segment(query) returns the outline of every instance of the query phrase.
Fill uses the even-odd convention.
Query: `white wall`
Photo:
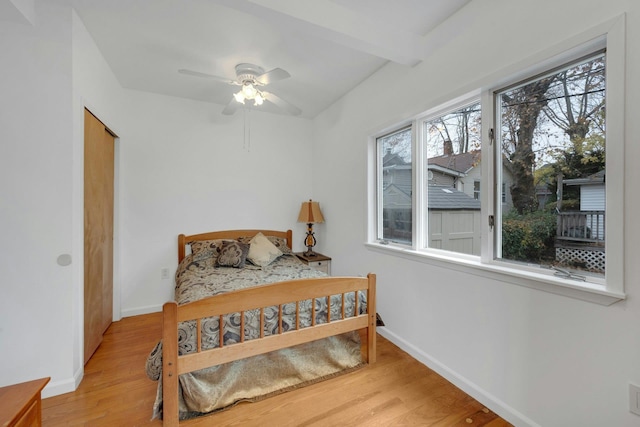
[[[322,202],[327,222],[317,249],[333,257],[333,274],[363,274],[369,271],[378,273],[378,308],[387,326],[384,334],[517,425],[563,426],[640,426],[640,417],[628,412],[628,382],[640,384],[640,316],[639,249],[640,231],[633,222],[640,214],[640,201],[635,195],[635,184],[625,186],[625,289],[628,299],[608,307],[576,300],[369,250],[365,247],[367,208],[367,136],[498,78],[507,67],[627,11],[627,81],[625,158],[640,159],[640,146],[635,142],[638,129],[640,82],[636,77],[640,72],[640,3],[633,1],[474,0],[450,24],[458,33],[424,62],[413,69],[393,64],[387,65],[314,120],[316,141],[314,148],[314,194]],[[625,170],[625,183],[638,183],[640,171],[632,165]],[[407,90],[406,82],[419,82]]]
[[[167,266],[173,274],[177,265],[177,237],[179,233],[192,234],[222,229],[245,228],[294,229],[295,247],[302,250],[303,224],[295,223],[301,202],[311,197],[310,167],[312,144],[312,122],[308,120],[249,111],[251,144],[245,144],[244,116],[242,112],[230,117],[220,115],[221,106],[127,90],[125,106],[126,120],[120,146],[121,174],[121,251],[122,306],[123,316],[159,310],[163,303],[173,298],[173,280],[160,280],[160,269]]]
[[[52,385],[69,391],[74,387],[74,371],[73,301],[74,297],[73,266],[64,267],[57,264],[57,256],[70,253],[76,262],[72,239],[72,191],[73,187],[71,37],[71,15],[68,8],[49,2],[37,2],[34,9],[36,25],[20,22],[0,21],[0,161],[0,340],[0,386],[47,376],[52,376]]]

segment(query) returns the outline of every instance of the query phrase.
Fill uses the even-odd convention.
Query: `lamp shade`
[[[309,223],[324,223],[324,219],[318,202],[314,202],[311,199],[302,203],[300,211],[298,218],[298,222]]]

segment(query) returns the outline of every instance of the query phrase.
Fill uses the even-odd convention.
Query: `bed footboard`
[[[366,277],[327,277],[287,281],[230,292],[179,306],[174,302],[166,303],[163,308],[163,426],[175,426],[179,425],[178,390],[178,375],[245,358],[352,331],[359,331],[361,336],[363,357],[370,364],[375,362],[376,356],[376,274],[370,274]],[[230,313],[240,313],[240,318],[244,320],[244,312],[251,310],[260,310],[261,316],[266,307],[279,307],[279,327],[277,333],[264,336],[264,328],[260,328],[260,337],[244,341],[244,327],[240,328],[240,342],[229,345],[224,345],[224,327],[220,328],[219,347],[202,350],[200,333],[202,319],[219,316],[221,325],[223,316]],[[282,305],[296,303],[296,318],[299,319],[299,302],[326,297],[330,306],[331,295],[342,295],[341,319],[332,321],[330,308],[324,322],[316,323],[314,315],[310,326],[300,328],[297,323],[294,330],[282,331]],[[185,321],[195,321],[198,336],[196,352],[178,356],[178,324]],[[366,294],[366,313],[361,314],[356,304],[353,317],[346,315],[344,307],[345,294],[359,291]]]

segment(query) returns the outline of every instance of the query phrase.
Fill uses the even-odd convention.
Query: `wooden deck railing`
[[[605,240],[605,211],[568,211],[557,213],[557,223],[556,240],[590,243],[603,244]]]

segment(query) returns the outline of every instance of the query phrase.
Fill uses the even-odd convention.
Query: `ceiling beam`
[[[413,66],[421,62],[425,48],[425,42],[424,37],[406,31],[400,28],[394,28],[386,22],[374,22],[351,10],[327,0],[300,1],[296,0],[216,0],[219,4],[245,12],[264,19],[276,25],[286,26],[295,30],[337,43],[350,48],[401,64]]]

